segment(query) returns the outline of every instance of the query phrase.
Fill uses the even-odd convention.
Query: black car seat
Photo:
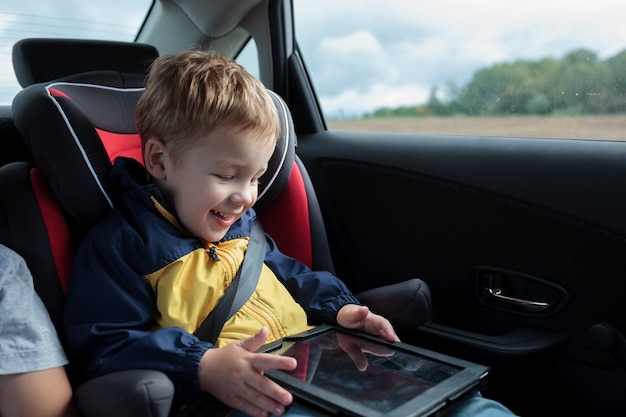
[[[134,108],[143,89],[146,67],[157,54],[151,46],[130,43],[72,40],[28,39],[16,43],[13,59],[17,77],[24,88],[13,100],[13,121],[31,152],[35,164],[41,171],[67,216],[73,241],[77,242],[97,220],[116,204],[109,180],[109,173],[112,162],[117,156],[130,156],[142,162],[140,138],[135,129]],[[296,137],[288,108],[279,96],[270,92],[279,112],[283,130],[279,146],[272,157],[268,171],[263,179],[256,208],[264,228],[274,239],[283,252],[302,261],[314,269],[334,270],[320,210],[304,166],[296,155]],[[430,294],[427,285],[418,278],[371,290],[356,296],[373,310],[388,317],[398,329],[414,329],[427,320],[431,310]],[[43,53],[54,50],[54,60]],[[79,66],[72,66],[76,61],[83,61]]]

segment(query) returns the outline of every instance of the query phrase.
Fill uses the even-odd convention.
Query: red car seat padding
[[[32,168],[30,171],[30,178],[34,194],[36,200],[44,222],[49,242],[53,260],[55,265],[59,281],[64,293],[67,291],[73,258],[74,252],[74,247],[70,233],[63,214],[54,197],[47,183],[38,169]]]

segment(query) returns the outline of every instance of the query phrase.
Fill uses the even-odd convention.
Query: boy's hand
[[[227,405],[255,417],[265,417],[272,413],[281,416],[293,399],[292,394],[262,374],[266,370],[271,369],[294,370],[297,364],[296,360],[291,357],[259,353],[253,353],[266,342],[268,334],[267,328],[263,327],[257,334],[240,342],[235,342],[224,347],[207,350],[200,360],[199,374],[201,389],[211,394]]]
[[[338,332],[337,335],[337,341],[339,345],[348,355],[352,360],[359,371],[365,371],[368,367],[368,361],[365,353],[380,357],[393,357],[394,351],[383,345],[370,342],[364,339],[358,338],[344,333]]]
[[[387,319],[370,311],[368,307],[364,306],[360,306],[353,304],[349,304],[342,307],[337,314],[337,323],[344,328],[351,329],[361,330],[374,335],[382,337],[391,342],[398,342],[400,341],[391,324]]]

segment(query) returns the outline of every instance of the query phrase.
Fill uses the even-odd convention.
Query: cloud
[[[364,113],[370,112],[373,108],[388,107],[395,107],[405,105],[410,105],[424,101],[430,92],[422,89],[421,87],[416,85],[398,86],[391,86],[387,84],[378,83],[369,86],[365,89],[348,89],[341,91],[340,95],[330,96],[321,96],[321,103],[322,107],[329,116],[334,117],[343,118],[358,117]]]
[[[331,36],[322,38],[319,43],[313,51],[315,64],[312,70],[315,74],[315,78],[332,91],[364,88],[369,89],[371,85],[382,79],[393,77],[388,65],[386,65],[387,55],[379,41],[371,32],[360,30],[341,36]]]
[[[525,59],[536,60],[547,57],[559,59],[574,49],[587,48],[598,54],[600,59],[606,59],[626,49],[626,26],[622,22],[626,12],[626,3],[622,0],[529,0],[512,4],[506,1],[480,0],[469,2],[461,0],[442,0],[426,4],[409,0],[368,1],[360,0],[342,0],[340,9],[336,0],[317,0],[313,2],[296,2],[296,33],[306,62],[326,113],[337,116],[338,112],[347,115],[391,105],[390,99],[395,98],[398,105],[423,103],[433,87],[445,88],[450,84],[460,87],[468,82],[477,70],[497,63]]]

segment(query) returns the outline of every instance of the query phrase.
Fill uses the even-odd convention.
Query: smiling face
[[[216,242],[223,238],[230,226],[255,204],[258,194],[259,177],[266,171],[269,160],[275,148],[275,141],[267,138],[259,138],[257,133],[226,126],[215,128],[197,142],[199,145],[188,148],[181,153],[175,163],[165,144],[157,138],[147,140],[144,152],[147,169],[156,180],[169,204],[173,207],[180,222],[193,235],[207,242]]]

